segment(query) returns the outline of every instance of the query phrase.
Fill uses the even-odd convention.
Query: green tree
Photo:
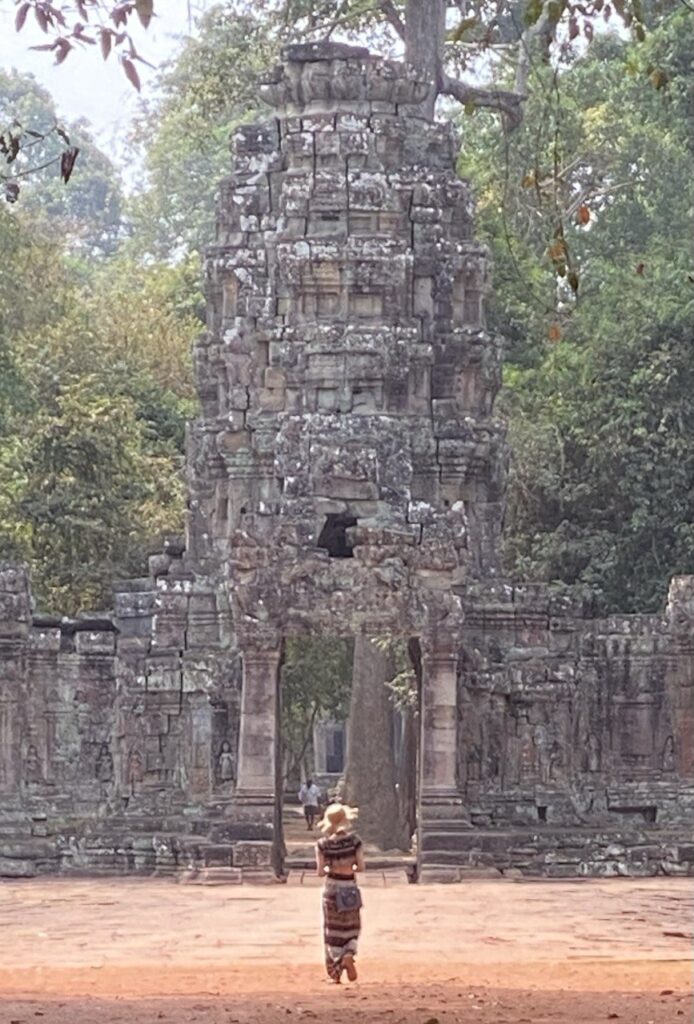
[[[158,526],[166,531],[181,526],[176,511],[180,504],[180,486],[163,461],[148,453],[141,423],[137,419],[134,403],[123,396],[111,395],[95,377],[86,375],[57,387],[50,407],[40,411],[32,421],[31,435],[13,440],[3,453],[2,469],[13,485],[3,489],[4,500],[0,506],[5,537],[34,565],[39,599],[68,614],[86,608],[103,607],[113,580],[125,568],[133,572],[143,552],[142,520],[146,517],[148,527]]]
[[[332,638],[304,638],[288,638],[285,645],[285,656],[282,672],[282,718],[281,722],[285,784],[294,783],[310,774],[313,761],[313,726],[322,718],[343,722],[348,716],[352,677],[353,643],[350,639]]]
[[[179,532],[183,523],[184,497],[182,478],[184,425],[194,410],[190,362],[191,341],[200,327],[195,289],[196,272],[189,263],[144,268],[122,258],[89,272],[66,256],[57,240],[22,210],[20,217],[3,210],[0,216],[0,248],[14,256],[0,280],[0,350],[11,370],[10,386],[0,387],[0,547],[3,555],[26,558],[32,566],[36,592],[44,607],[67,612],[109,604],[112,578],[141,572],[149,545],[162,533]],[[18,300],[22,294],[31,294],[31,303]]]
[[[22,207],[27,211],[44,214],[48,226],[60,237],[69,240],[73,248],[86,254],[114,252],[121,231],[122,191],[119,177],[111,161],[96,145],[83,121],[62,124],[51,95],[30,75],[0,71],[0,134],[5,138],[7,132],[23,133],[24,147],[8,167],[7,180],[21,186]],[[70,146],[79,148],[79,153],[67,188],[61,170],[61,157],[66,148],[65,133],[69,133]]]
[[[694,207],[694,157],[689,126],[692,96],[689,56],[694,40],[694,22],[686,10],[665,22],[638,49],[614,39],[602,39],[588,56],[565,71],[550,103],[538,95],[529,101],[522,130],[502,144],[482,117],[463,157],[464,168],[478,183],[480,220],[494,251],[496,266],[492,324],[507,335],[508,353],[503,400],[514,451],[507,522],[508,567],[517,575],[596,586],[603,608],[633,611],[658,608],[672,573],[694,570],[691,540],[693,468],[688,455],[692,440],[691,326],[693,309],[691,211]]]
[[[214,238],[214,204],[216,188],[230,168],[229,139],[234,129],[258,110],[257,76],[277,59],[280,44],[262,4],[246,10],[236,5],[217,6],[200,19],[196,36],[186,40],[178,57],[162,72],[158,85],[158,100],[148,103],[135,128],[133,139],[144,159],[148,183],[131,204],[135,250],[166,259],[175,254],[203,250]]]

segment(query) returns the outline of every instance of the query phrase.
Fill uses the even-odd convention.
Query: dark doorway
[[[360,807],[357,827],[366,844],[367,864],[404,871],[411,880],[416,865],[412,847],[418,824],[419,774],[419,709],[420,684],[419,647],[400,638],[298,637],[285,638],[285,655],[281,677],[281,702],[277,814],[282,820],[285,843],[285,869],[290,872],[313,871],[315,842],[324,807],[331,802],[344,802]],[[311,830],[301,802],[300,790],[309,781],[320,790],[320,806]]]
[[[331,558],[353,558],[353,546],[347,532],[351,528],[357,526],[357,519],[353,516],[346,514],[341,513],[327,515],[316,545],[327,551]]]

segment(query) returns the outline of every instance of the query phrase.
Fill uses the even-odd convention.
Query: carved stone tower
[[[484,329],[486,253],[474,240],[469,188],[455,174],[456,145],[450,128],[421,116],[426,88],[413,70],[353,48],[330,44],[292,47],[262,89],[273,117],[237,133],[233,176],[221,188],[217,240],[207,262],[209,326],[195,353],[202,414],[189,433],[190,511],[187,544],[170,540],[142,578],[117,583],[113,612],[72,620],[34,613],[25,567],[0,562],[0,877],[58,871],[161,872],[238,881],[272,877],[279,864],[275,815],[278,679],[283,637],[303,635],[392,635],[419,640],[422,670],[419,878],[463,878],[470,869],[552,876],[694,874],[694,648],[694,578],[674,578],[664,614],[592,618],[589,605],[540,583],[517,585],[499,576],[496,553],[502,518],[506,454],[503,430],[491,415],[499,383],[500,348]]]
[[[191,433],[191,512],[188,550],[201,573],[221,573],[244,666],[238,776],[238,800],[269,809],[274,787],[275,696],[281,637],[300,633],[398,635],[421,639],[424,669],[423,796],[431,804],[456,802],[456,669],[463,615],[456,589],[494,572],[502,515],[505,456],[502,426],[491,417],[500,377],[500,352],[484,328],[483,300],[487,284],[487,253],[473,238],[471,190],[455,174],[456,144],[450,126],[426,121],[419,108],[427,89],[414,70],[342,44],[289,46],[282,65],[262,85],[262,96],[274,110],[272,120],[240,129],[234,141],[234,172],[221,191],[216,242],[207,262],[209,330],[197,350],[197,373],[203,413]]]

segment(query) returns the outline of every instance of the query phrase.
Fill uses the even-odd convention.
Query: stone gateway
[[[216,240],[205,265],[209,324],[194,353],[201,413],[188,438],[189,521],[185,543],[170,540],[143,578],[116,585],[113,613],[70,621],[35,614],[23,566],[0,565],[0,876],[54,871],[177,872],[234,880],[270,878],[282,868],[276,829],[278,679],[284,638],[305,635],[396,635],[419,644],[422,670],[419,878],[455,880],[473,869],[543,875],[694,873],[694,650],[694,580],[676,578],[664,614],[593,619],[588,601],[556,596],[545,584],[514,585],[502,577],[499,561],[508,452],[493,406],[500,383],[501,344],[485,328],[483,302],[488,283],[486,251],[474,238],[471,189],[455,175],[457,144],[450,126],[429,121],[421,109],[429,87],[413,69],[337,43],[290,47],[260,90],[273,113],[267,122],[243,127],[235,137],[233,174],[220,188]]]

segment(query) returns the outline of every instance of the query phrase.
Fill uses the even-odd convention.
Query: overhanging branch
[[[379,0],[379,6],[391,26],[396,32],[401,39],[405,39],[406,32],[405,25],[400,16],[392,0]]]
[[[523,104],[526,97],[519,93],[481,88],[464,82],[449,75],[443,73],[440,88],[440,93],[454,98],[464,105],[472,105],[476,107],[483,107],[499,111],[504,116],[508,130],[516,129],[523,119]]]

